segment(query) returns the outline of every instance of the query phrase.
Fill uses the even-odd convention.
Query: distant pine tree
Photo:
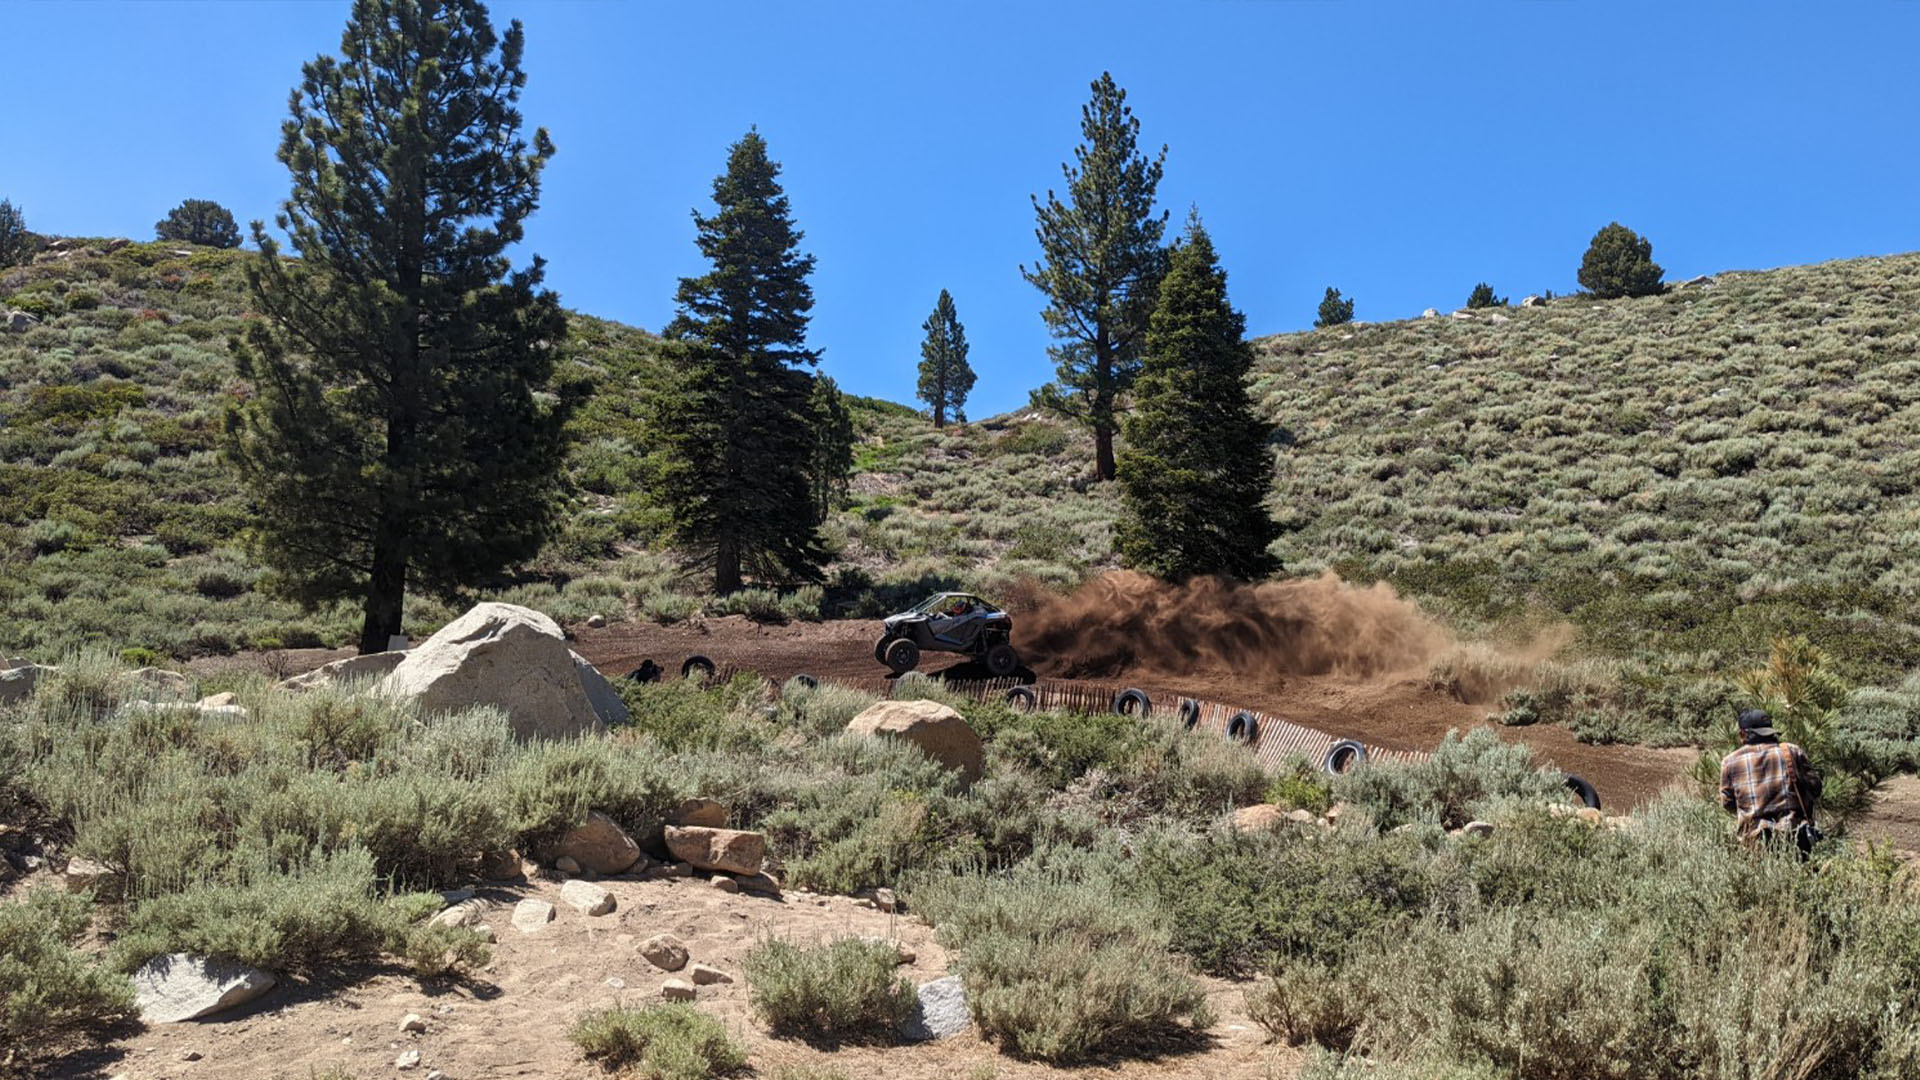
[[[188,198],[155,225],[156,237],[160,241],[180,242],[225,249],[239,247],[242,235],[230,211],[215,201]]]
[[[677,296],[680,311],[667,331],[678,377],[655,401],[650,418],[659,466],[658,498],[670,517],[672,542],[695,564],[712,570],[717,593],[741,589],[746,573],[771,584],[817,579],[825,556],[817,530],[820,514],[814,379],[809,372],[819,355],[805,346],[814,257],[797,253],[802,234],[791,222],[789,202],[778,183],[779,165],[769,159],[765,140],[752,130],[730,148],[727,170],[713,182],[714,215],[695,215],[698,248],[713,266],[704,276],[681,279]]]
[[[1317,317],[1314,323],[1315,328],[1324,328],[1351,322],[1354,315],[1354,302],[1350,299],[1343,299],[1339,290],[1329,286],[1326,290],[1318,309]]]
[[[1228,302],[1225,277],[1210,238],[1196,215],[1190,217],[1185,237],[1174,249],[1146,340],[1142,372],[1135,386],[1135,406],[1124,423],[1125,445],[1118,462],[1124,510],[1118,531],[1119,551],[1132,566],[1170,580],[1213,573],[1254,580],[1274,569],[1267,548],[1278,532],[1263,504],[1273,473],[1267,443],[1270,429],[1256,417],[1245,386],[1255,354],[1244,338],[1245,320]]]
[[[1490,284],[1483,282],[1476,285],[1471,291],[1466,304],[1467,309],[1477,309],[1508,306],[1509,301],[1508,297],[1500,297],[1496,296]]]
[[[1166,147],[1151,162],[1136,151],[1139,124],[1126,104],[1126,94],[1106,72],[1092,84],[1092,98],[1082,111],[1083,144],[1075,149],[1075,164],[1062,166],[1068,189],[1067,203],[1050,191],[1045,201],[1033,197],[1042,259],[1031,268],[1021,266],[1022,276],[1048,296],[1042,319],[1059,343],[1048,350],[1056,364],[1057,380],[1032,393],[1033,405],[1087,424],[1095,436],[1097,478],[1110,481],[1115,475],[1113,437],[1118,427],[1119,403],[1139,370],[1139,351],[1167,257],[1160,245],[1168,215],[1154,213],[1155,193],[1163,172]]]
[[[22,211],[7,200],[0,200],[0,269],[23,264],[34,254],[35,238],[27,229]]]
[[[813,487],[816,518],[822,520],[835,508],[846,501],[854,457],[855,432],[851,414],[834,380],[824,375],[813,379],[811,406],[815,436],[813,472]]]
[[[922,326],[927,335],[921,346],[922,359],[919,369],[918,397],[929,405],[936,428],[944,426],[949,413],[964,423],[964,404],[977,378],[968,363],[968,345],[952,299],[947,290],[942,289],[933,312]]]
[[[1616,221],[1596,232],[1583,258],[1578,274],[1578,282],[1597,297],[1605,299],[1654,295],[1664,290],[1661,280],[1665,271],[1651,260],[1651,243]]]
[[[537,205],[540,173],[554,149],[544,129],[525,142],[519,110],[523,32],[517,21],[499,38],[477,0],[356,0],[336,58],[323,56],[305,65],[278,151],[294,182],[277,220],[298,259],[287,260],[260,221],[252,226],[259,254],[246,269],[253,303],[264,316],[232,348],[251,397],[227,416],[228,451],[250,494],[253,539],[281,591],[311,605],[354,596],[362,601],[361,652],[382,651],[401,629],[405,595],[417,587],[451,601],[538,553],[560,509],[570,395],[546,396],[556,351],[566,341],[566,318],[554,293],[541,289],[542,261],[514,272],[506,255]]]

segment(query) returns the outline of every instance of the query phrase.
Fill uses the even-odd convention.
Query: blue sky
[[[1161,197],[1176,227],[1192,203],[1209,224],[1252,334],[1305,328],[1329,283],[1356,299],[1358,318],[1385,321],[1458,306],[1483,278],[1505,295],[1572,290],[1579,257],[1594,230],[1616,218],[1648,236],[1671,278],[1920,248],[1920,3],[1612,3],[1566,0],[1461,3],[1264,0],[1139,3],[665,4],[551,0],[493,5],[496,21],[519,17],[527,27],[525,116],[558,143],[527,246],[550,260],[550,282],[572,308],[657,329],[670,317],[676,277],[701,271],[688,211],[703,206],[728,144],[753,124],[767,137],[818,266],[812,339],[827,371],[851,391],[910,401],[922,323],[942,287],[953,291],[979,376],[970,415],[1015,409],[1050,374],[1038,295],[1016,271],[1036,255],[1029,195],[1059,184],[1091,78],[1108,69],[1128,89],[1146,144],[1170,146]],[[182,197],[215,198],[245,218],[270,218],[288,185],[273,150],[300,62],[337,48],[346,2],[15,2],[0,5],[7,36],[0,85],[7,120],[0,188],[41,232],[142,236]]]

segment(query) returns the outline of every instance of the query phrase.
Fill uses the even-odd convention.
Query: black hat
[[[1777,737],[1770,715],[1762,709],[1750,709],[1741,713],[1738,718],[1738,725],[1742,734],[1764,738]]]

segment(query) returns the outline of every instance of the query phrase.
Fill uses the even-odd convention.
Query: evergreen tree
[[[811,405],[814,435],[813,494],[816,518],[822,521],[837,506],[845,503],[854,459],[855,432],[851,414],[834,380],[823,375],[814,378]]]
[[[36,244],[35,237],[27,230],[22,211],[7,200],[0,200],[0,269],[25,264],[32,255]]]
[[[944,427],[949,412],[957,421],[965,423],[964,404],[977,378],[968,363],[968,343],[950,294],[943,288],[931,316],[922,325],[927,335],[921,347],[922,359],[919,370],[918,397],[929,405],[936,428]]]
[[[1596,232],[1583,258],[1578,274],[1579,284],[1601,299],[1657,295],[1664,287],[1661,282],[1664,271],[1651,260],[1651,243],[1616,221]]]
[[[1137,152],[1138,120],[1133,117],[1124,92],[1106,72],[1092,84],[1092,98],[1082,111],[1083,144],[1075,149],[1075,163],[1062,165],[1068,196],[1064,203],[1050,190],[1044,203],[1034,197],[1042,259],[1021,275],[1048,296],[1042,318],[1059,344],[1049,349],[1057,369],[1057,381],[1032,393],[1033,405],[1084,422],[1095,433],[1097,478],[1114,479],[1113,437],[1118,427],[1119,401],[1139,371],[1139,352],[1167,257],[1161,245],[1167,214],[1154,215],[1155,191],[1162,176],[1166,147],[1151,162]]]
[[[1471,291],[1466,304],[1467,309],[1478,309],[1508,306],[1508,298],[1496,296],[1490,284],[1483,282],[1477,284]]]
[[[1324,328],[1351,322],[1354,314],[1354,302],[1350,299],[1343,299],[1339,290],[1329,286],[1326,290],[1318,309],[1317,317],[1314,323],[1315,328]]]
[[[538,204],[539,176],[553,149],[544,129],[534,132],[531,151],[521,134],[522,28],[514,21],[502,38],[476,0],[355,0],[337,58],[322,56],[304,66],[278,155],[292,173],[292,191],[277,220],[298,260],[285,260],[261,222],[252,227],[260,253],[246,270],[253,300],[264,317],[233,348],[251,398],[227,415],[228,449],[251,495],[255,542],[281,590],[309,604],[356,596],[362,604],[361,652],[382,650],[401,629],[405,594],[415,588],[452,600],[539,552],[559,509],[569,395],[542,395],[567,326],[556,295],[541,288],[542,261],[515,272],[505,254]]]
[[[1146,338],[1143,370],[1135,386],[1135,407],[1124,423],[1126,444],[1119,457],[1119,478],[1125,510],[1119,528],[1118,549],[1132,566],[1172,581],[1211,573],[1252,580],[1270,572],[1274,562],[1266,549],[1278,532],[1262,501],[1272,480],[1267,425],[1257,420],[1245,386],[1255,354],[1244,338],[1245,319],[1227,301],[1226,276],[1197,214],[1190,217],[1184,241],[1175,247]]]
[[[695,214],[697,245],[713,269],[701,277],[681,279],[678,292],[679,313],[667,331],[680,377],[655,400],[650,421],[660,465],[658,496],[669,515],[673,542],[694,564],[712,569],[717,593],[739,590],[747,573],[767,583],[817,579],[824,556],[817,529],[814,381],[809,372],[819,355],[805,346],[814,257],[797,253],[803,234],[792,225],[789,205],[763,138],[752,130],[730,148],[727,170],[713,182],[714,215]]]
[[[164,241],[182,242],[225,249],[238,247],[241,242],[241,234],[230,211],[216,202],[208,200],[187,199],[155,225],[156,239]]]

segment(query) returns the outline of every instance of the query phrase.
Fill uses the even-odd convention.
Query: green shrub
[[[620,740],[584,739],[531,745],[514,760],[504,776],[507,819],[521,851],[538,852],[552,845],[569,829],[585,820],[590,811],[602,811],[633,835],[649,835],[664,822],[666,814],[688,794],[674,780],[657,747],[649,743]]]
[[[1159,912],[1120,893],[1111,879],[1025,865],[1010,874],[934,876],[917,884],[910,895],[914,908],[935,923],[942,943],[956,950],[972,1016],[986,1036],[998,1040],[1011,1053],[1056,1064],[1083,1062],[1098,1056],[1142,1053],[1189,1037],[1212,1024],[1200,985],[1168,951],[1169,932]]]
[[[0,901],[0,1043],[33,1059],[65,1050],[79,1035],[128,1018],[135,1012],[131,985],[123,976],[104,968],[73,947],[89,928],[89,906],[87,897],[42,888],[29,890],[19,902]],[[9,1055],[0,1053],[0,1068],[6,1067]]]
[[[1382,829],[1412,822],[1430,822],[1454,829],[1469,822],[1494,799],[1504,796],[1564,797],[1565,793],[1559,776],[1536,769],[1528,746],[1502,742],[1490,729],[1478,728],[1463,737],[1451,731],[1429,757],[1410,766],[1380,766],[1367,763],[1335,779],[1332,793],[1343,802],[1366,809]]]
[[[1339,1051],[1348,1050],[1371,1012],[1370,987],[1345,976],[1332,965],[1317,962],[1287,964],[1275,972],[1271,981],[1247,992],[1248,1016],[1291,1047],[1309,1043]]]
[[[746,1063],[746,1052],[730,1039],[720,1023],[689,1005],[676,1003],[633,1008],[615,1007],[587,1012],[573,1024],[568,1036],[587,1057],[610,1071],[631,1069],[647,1080],[704,1080],[734,1072]]]
[[[844,937],[818,947],[804,948],[780,939],[765,939],[754,946],[745,957],[751,1006],[774,1034],[832,1041],[890,1041],[918,1004],[914,985],[898,975],[899,949],[889,942]]]

